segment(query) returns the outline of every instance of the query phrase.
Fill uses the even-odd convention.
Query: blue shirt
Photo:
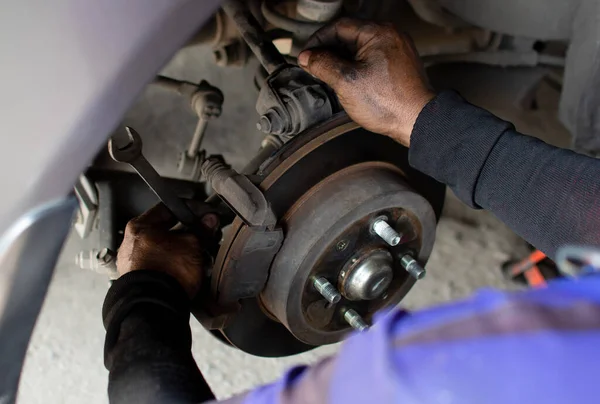
[[[421,403],[451,404],[456,403],[596,403],[600,401],[598,394],[600,351],[600,274],[578,279],[564,279],[553,282],[546,288],[513,293],[484,290],[466,300],[414,313],[399,310],[380,314],[374,326],[367,332],[352,334],[343,344],[337,357],[326,359],[312,367],[299,367],[291,370],[279,381],[231,400],[248,404],[277,403]]]

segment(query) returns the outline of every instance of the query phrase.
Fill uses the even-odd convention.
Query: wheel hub
[[[369,321],[374,313],[385,306],[397,304],[414,284],[414,280],[400,265],[400,257],[408,253],[418,256],[420,260],[427,260],[433,246],[436,222],[433,210],[428,202],[409,188],[404,181],[401,172],[392,164],[377,162],[366,162],[347,167],[326,178],[313,187],[294,204],[281,220],[281,225],[286,231],[286,238],[271,267],[270,275],[260,299],[265,309],[286,326],[295,337],[308,344],[317,345],[332,343],[340,340],[349,327],[343,316],[344,308],[352,308]],[[387,295],[379,299],[345,299],[334,305],[322,305],[323,296],[314,288],[314,280],[322,276],[348,295],[349,291],[339,285],[338,279],[366,273],[369,264],[379,264],[386,252],[391,258],[391,265],[370,269],[376,274],[381,270],[391,270],[392,274],[387,290]],[[403,234],[403,242],[394,247],[388,246],[383,239],[371,231],[371,222],[382,216],[386,216],[391,224]],[[343,251],[338,250],[340,243],[348,245]],[[354,286],[362,287],[361,282],[356,282]]]
[[[390,252],[382,248],[363,255],[363,257],[353,258],[348,261],[339,273],[338,284],[341,292],[344,297],[350,301],[373,300],[381,297],[388,288],[393,280],[394,272],[392,268],[393,264],[393,258]]]

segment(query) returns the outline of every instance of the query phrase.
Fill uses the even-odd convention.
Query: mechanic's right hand
[[[428,84],[423,65],[411,40],[408,36],[399,33],[390,25],[382,25],[344,18],[320,29],[308,41],[304,51],[299,54],[298,62],[301,67],[333,88],[346,112],[356,122],[368,130],[389,136],[408,147],[413,126],[421,110],[435,96]]]
[[[198,239],[193,234],[171,229],[177,224],[177,220],[164,204],[160,203],[143,214],[129,221],[125,229],[124,238],[117,255],[117,268],[119,275],[138,270],[151,270],[165,273],[173,277],[183,288],[191,299],[193,298],[200,288],[203,277],[203,269],[204,265],[201,245]]]

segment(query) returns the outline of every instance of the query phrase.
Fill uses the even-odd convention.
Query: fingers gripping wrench
[[[129,138],[129,142],[126,146],[118,147],[111,137],[108,144],[109,153],[114,161],[130,164],[156,195],[167,207],[180,222],[190,228],[197,228],[197,218],[185,202],[169,189],[160,176],[142,154],[142,141],[140,135],[133,128],[125,127]]]

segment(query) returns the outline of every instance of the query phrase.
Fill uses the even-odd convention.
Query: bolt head
[[[216,66],[225,67],[227,64],[227,54],[225,50],[226,49],[221,48],[214,51],[213,54],[214,62],[218,65]]]
[[[266,115],[262,115],[264,116],[261,116],[259,121],[257,124],[257,129],[265,133],[271,133],[272,126],[269,117]]]
[[[349,242],[346,240],[341,240],[337,243],[336,247],[338,251],[344,251],[348,246]]]
[[[260,119],[259,123],[261,127],[260,130],[266,133],[277,135],[280,135],[284,133],[286,124],[283,119],[278,112],[274,109],[269,109]]]
[[[216,231],[220,221],[219,222],[219,217],[214,213],[208,213],[203,216],[202,215],[201,221],[203,225],[207,228],[211,230]]]
[[[217,105],[210,105],[210,104],[205,107],[204,113],[207,118],[211,118],[220,116],[222,111],[221,112],[221,107]]]

